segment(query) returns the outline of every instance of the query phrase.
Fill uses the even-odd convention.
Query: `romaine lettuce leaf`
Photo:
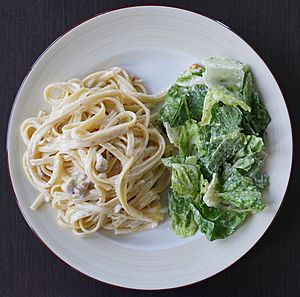
[[[159,115],[159,119],[162,123],[167,122],[171,127],[181,126],[184,122],[190,118],[187,105],[186,98],[187,88],[179,86],[175,84],[169,90],[164,100],[164,104],[160,111]]]
[[[239,211],[240,212],[254,212],[261,211],[264,207],[262,200],[262,195],[258,188],[254,184],[252,179],[248,177],[242,176],[236,168],[230,168],[225,171],[223,177],[220,178],[225,183],[221,184],[216,173],[213,174],[213,177],[203,198],[204,203],[209,207],[222,208]]]
[[[250,135],[252,136],[247,136],[247,144],[245,148],[245,151],[246,155],[253,155],[259,153],[263,150],[264,146],[264,143],[262,138],[260,137],[254,136],[256,135]]]
[[[176,155],[176,156],[165,158],[163,158],[161,159],[163,163],[166,167],[172,167],[173,164],[178,164],[193,165],[197,165],[197,158],[194,156],[188,156],[180,155]]]
[[[254,184],[253,180],[249,177],[242,175],[242,174],[238,169],[234,168],[229,165],[227,165],[227,167],[223,172],[220,177],[220,179],[222,186],[222,191],[230,192],[237,191],[254,191],[256,190],[256,186]]]
[[[221,205],[230,209],[231,209],[244,212],[255,212],[263,210],[265,206],[264,205],[261,198],[262,196],[261,192],[258,190],[253,190],[251,191],[242,191],[224,192],[219,194],[221,201]]]
[[[271,120],[270,115],[261,101],[252,81],[252,77],[250,71],[246,73],[244,85],[242,92],[243,99],[247,105],[251,107],[251,113],[245,113],[245,116],[243,120],[243,127],[246,134],[254,134],[256,133],[262,137],[266,129]]]
[[[181,126],[173,127],[172,128],[168,122],[163,122],[163,125],[165,128],[167,136],[171,144],[175,144],[173,145],[178,146],[179,137],[181,129]]]
[[[204,99],[207,92],[207,87],[204,85],[197,85],[190,87],[185,87],[174,84],[169,90],[165,98],[163,106],[160,111],[159,116],[159,120],[161,123],[166,122],[172,127],[176,127],[182,125],[187,120],[191,119],[200,120],[202,116],[202,112]]]
[[[256,163],[258,155],[259,154],[261,153],[264,147],[264,143],[262,138],[254,136],[255,135],[247,135],[246,137],[246,141],[247,141],[246,145],[239,150],[235,155],[233,159],[234,164],[233,165],[234,168],[237,168],[242,169],[246,171],[249,171],[254,163]]]
[[[188,92],[186,96],[187,100],[187,103],[189,110],[190,119],[193,119],[198,121],[202,118],[203,105],[208,88],[204,85],[196,85],[198,86],[191,87]]]
[[[255,158],[252,156],[246,156],[237,160],[233,165],[234,168],[237,168],[245,170],[245,171],[249,171],[254,163],[255,163]]]
[[[180,132],[178,144],[180,153],[188,156],[193,155],[200,157],[206,153],[207,149],[207,143],[210,138],[209,127],[202,127],[194,120],[190,120],[185,122],[185,123],[182,127]]]
[[[203,195],[207,190],[207,181],[202,177],[200,182],[201,188],[197,198],[184,195],[180,195],[173,190],[169,190],[169,197],[168,201],[169,209],[169,215],[171,219],[171,226],[175,234],[183,238],[194,235],[198,228],[203,234],[205,234],[208,240],[214,240],[227,237],[229,235],[243,222],[247,215],[247,212],[238,212],[211,207],[208,207],[202,200]]]
[[[172,168],[171,187],[174,191],[180,195],[196,196],[199,191],[200,193],[201,185],[201,180],[202,176],[200,171],[200,167],[197,163],[197,160],[195,156],[187,156],[178,155],[174,157],[164,158],[163,157],[162,161],[165,166]]]
[[[245,176],[252,178],[252,179],[257,187],[261,189],[265,188],[268,184],[269,182],[269,178],[267,175],[261,174],[261,170],[264,163],[264,161],[267,155],[265,151],[263,149],[261,152],[255,155],[255,162],[247,172],[245,172]]]
[[[214,86],[210,88],[206,94],[204,102],[202,118],[201,119],[201,125],[206,125],[210,124],[212,117],[212,110],[215,104],[219,102],[221,102],[226,105],[237,107],[238,106],[244,110],[250,112],[251,108],[244,102],[242,97],[240,93],[236,92],[231,92],[224,87],[222,86]]]
[[[255,184],[259,189],[263,190],[269,183],[269,176],[265,174],[257,174],[251,178],[253,179],[253,180]]]
[[[219,128],[221,132],[218,131],[218,126],[220,122],[217,120],[212,125],[202,126],[195,121],[189,119],[181,128],[181,130],[178,143],[180,154],[190,156],[188,155],[193,155],[197,157],[201,165],[205,167],[205,173],[211,174],[214,172],[218,171],[219,167],[227,160],[233,157],[235,153],[243,147],[245,143],[245,136],[238,130],[236,126],[232,126],[228,123],[227,129]],[[210,137],[213,132],[214,138]],[[225,131],[230,133],[226,134],[225,135]],[[233,123],[237,124],[233,119]],[[228,119],[229,123],[230,119]]]
[[[173,163],[172,167],[171,188],[177,193],[181,195],[197,196],[197,193],[200,192],[200,182],[201,178],[200,167],[199,165],[193,165],[179,164]]]
[[[217,208],[212,207],[208,207],[201,199],[196,207],[201,215],[199,218],[199,230],[206,235],[206,238],[211,241],[219,239],[225,238],[234,232],[243,221],[244,221],[247,216],[247,212],[239,212]]]
[[[212,177],[212,179],[208,186],[207,190],[203,197],[203,200],[205,204],[209,207],[218,207],[220,202],[219,195],[218,197],[219,189],[219,183],[218,178],[216,173],[214,173]]]
[[[246,146],[240,149],[235,155],[233,159],[233,168],[241,169],[245,171],[245,176],[252,178],[255,184],[258,188],[263,189],[268,183],[269,177],[261,173],[261,169],[263,164],[266,157],[266,153],[264,150],[264,144],[263,139],[254,135],[246,135],[247,141]]]
[[[219,168],[228,160],[232,158],[238,150],[239,151],[244,145],[245,141],[245,137],[239,130],[235,130],[234,132],[227,134],[220,138],[211,140],[208,152],[208,155],[200,159],[201,162],[206,168],[210,173],[218,172]]]
[[[214,113],[212,117],[211,126],[211,138],[213,139],[219,137],[221,137],[227,134],[231,133],[235,131],[241,126],[242,118],[242,113],[238,107],[236,107],[225,105],[221,105],[223,106],[217,106]]]
[[[168,209],[169,215],[171,219],[171,226],[175,234],[183,238],[194,235],[198,228],[198,223],[196,222],[200,214],[196,207],[194,206],[190,197],[181,196],[177,194],[172,190],[170,190],[168,200]],[[196,221],[195,219],[196,216]]]
[[[182,155],[177,155],[175,156],[174,156],[166,158],[162,158],[161,160],[164,165],[164,166],[168,167],[172,167],[172,164],[176,163],[179,164],[184,164],[185,160],[186,160],[186,156]]]

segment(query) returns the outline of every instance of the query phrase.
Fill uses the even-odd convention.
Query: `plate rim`
[[[108,284],[120,288],[125,288],[139,291],[144,290],[148,290],[152,291],[159,290],[164,290],[190,286],[194,284],[201,283],[216,276],[225,271],[244,257],[256,245],[258,241],[262,239],[275,221],[283,205],[288,188],[291,181],[291,176],[294,169],[294,164],[293,160],[294,156],[294,133],[289,110],[284,96],[278,81],[274,76],[267,64],[259,55],[255,49],[238,33],[229,26],[218,20],[201,13],[190,10],[172,6],[158,5],[144,5],[124,6],[120,8],[112,8],[83,19],[77,22],[62,33],[44,49],[28,70],[22,81],[14,98],[10,113],[7,127],[6,142],[6,153],[9,177],[9,184],[12,190],[14,199],[23,218],[29,227],[38,239],[49,250],[60,260],[65,264],[86,277],[97,281],[104,284]],[[246,251],[243,255],[238,258],[229,265],[215,273],[207,277],[197,281],[186,283],[187,284],[160,288],[140,288],[121,285],[112,282],[104,281],[85,273],[71,264],[67,262],[52,249],[47,244],[37,233],[27,218],[21,207],[13,185],[12,172],[10,164],[9,151],[12,120],[16,107],[19,96],[31,72],[49,50],[61,39],[78,27],[98,17],[119,11],[138,9],[147,9],[149,8],[159,8],[169,10],[173,10],[181,12],[187,12],[214,22],[230,31],[245,43],[253,52],[260,61],[262,63],[266,66],[272,78],[276,82],[279,91],[283,99],[284,106],[287,112],[288,118],[288,125],[291,132],[291,160],[289,166],[289,174],[282,198],[274,216],[268,226],[265,230]]]

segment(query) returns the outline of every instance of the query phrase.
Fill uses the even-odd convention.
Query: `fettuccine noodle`
[[[82,235],[93,233],[100,228],[114,230],[116,234],[124,234],[156,227],[163,218],[159,194],[169,183],[168,177],[160,160],[165,151],[165,141],[153,124],[154,117],[149,111],[163,99],[164,93],[157,95],[148,95],[140,80],[136,79],[121,68],[114,67],[108,70],[96,72],[83,79],[73,79],[69,81],[50,84],[44,89],[44,99],[53,107],[50,113],[40,112],[37,117],[26,119],[21,126],[22,137],[27,147],[23,160],[23,165],[30,182],[40,193],[31,207],[34,211],[44,202],[50,202],[57,211],[57,221],[59,225],[72,229],[75,234]]]

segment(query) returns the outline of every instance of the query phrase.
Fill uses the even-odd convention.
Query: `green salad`
[[[175,152],[172,156],[162,159],[164,165],[171,169],[171,187],[168,198],[168,209],[173,231],[179,236],[184,238],[195,234],[198,230],[204,234],[208,240],[213,240],[227,237],[241,225],[248,215],[263,210],[265,206],[262,197],[262,190],[268,185],[269,177],[261,172],[261,168],[266,157],[264,138],[265,131],[271,120],[268,112],[261,101],[253,83],[251,72],[248,66],[230,58],[216,57],[208,57],[203,61],[202,66],[195,64],[181,73],[166,95],[163,105],[159,113],[159,122],[164,128],[169,141],[175,146]]]

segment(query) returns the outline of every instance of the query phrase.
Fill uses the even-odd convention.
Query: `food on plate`
[[[165,141],[154,124],[154,114],[150,112],[163,98],[164,94],[148,95],[141,81],[130,75],[120,67],[114,67],[105,71],[100,71],[89,75],[82,80],[72,79],[66,82],[52,83],[44,89],[44,98],[51,107],[51,112],[41,111],[38,116],[25,120],[21,127],[21,135],[27,147],[23,160],[24,169],[30,182],[40,193],[31,208],[36,211],[44,201],[49,202],[57,211],[57,221],[61,226],[71,229],[77,235],[91,234],[101,228],[113,231],[117,234],[124,234],[156,227],[163,219],[159,193],[169,184],[168,173],[161,161],[165,148]]]
[[[209,57],[204,59],[202,65],[194,64],[189,69],[182,72],[168,91],[159,114],[159,120],[165,131],[170,142],[174,145],[176,153],[171,157],[163,158],[163,162],[172,172],[168,201],[168,206],[172,229],[178,235],[184,238],[195,234],[198,230],[206,235],[207,239],[213,240],[227,237],[235,231],[249,215],[263,210],[265,206],[262,197],[262,192],[269,182],[269,177],[261,172],[262,166],[266,157],[264,136],[267,127],[271,119],[268,112],[263,104],[253,83],[252,75],[248,66],[233,59],[220,57]]]

